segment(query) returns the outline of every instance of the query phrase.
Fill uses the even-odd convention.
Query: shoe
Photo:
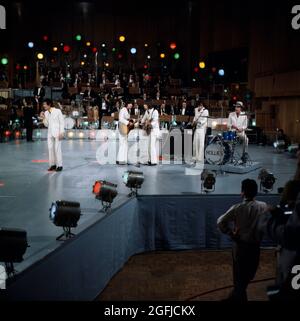
[[[56,165],[51,166],[48,170],[49,171],[55,171],[56,169]]]
[[[56,170],[56,172],[59,172],[63,170],[63,167],[57,167]]]

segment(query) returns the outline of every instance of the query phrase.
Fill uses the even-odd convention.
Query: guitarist
[[[195,114],[193,122],[193,128],[195,129],[193,145],[194,155],[196,162],[199,162],[204,163],[204,156],[205,138],[207,126],[207,121],[208,121],[207,117],[209,117],[209,113],[207,109],[204,107],[202,103],[199,103],[197,107],[195,108],[194,113]]]
[[[122,165],[126,165],[128,161],[128,132],[134,127],[134,123],[130,118],[130,112],[133,106],[133,104],[131,103],[127,103],[126,108],[124,105],[121,109],[119,113],[119,149],[117,159],[117,164]],[[122,130],[124,127],[127,128],[127,131]]]
[[[151,105],[147,103],[144,104],[145,113],[143,118],[141,122],[144,126],[144,128],[146,132],[149,137],[148,142],[148,162],[149,166],[154,166],[158,164],[158,159],[157,150],[158,152],[157,144],[160,132],[159,125],[159,112]]]

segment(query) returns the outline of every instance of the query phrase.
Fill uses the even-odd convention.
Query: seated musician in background
[[[141,121],[142,124],[146,132],[149,137],[148,144],[148,165],[150,166],[154,166],[158,164],[158,147],[157,145],[160,132],[159,125],[159,112],[153,106],[148,103],[144,104],[145,113]]]
[[[93,89],[91,88],[90,84],[87,84],[87,88],[84,92],[83,98],[87,99],[96,98],[97,96],[97,95]]]
[[[289,137],[285,134],[283,129],[279,129],[278,131],[277,140],[280,141],[284,141],[285,145],[285,146],[286,151],[291,144],[291,141]]]
[[[198,103],[198,105],[195,109],[194,113],[193,126],[195,129],[193,144],[193,154],[196,161],[197,162],[205,163],[204,162],[204,157],[205,137],[206,133],[209,114],[209,111],[204,107],[202,103]]]
[[[170,113],[170,106],[167,106],[165,101],[161,104],[159,113],[161,116],[165,115],[169,115]]]
[[[117,164],[122,165],[124,165],[128,163],[128,133],[126,133],[122,132],[121,128],[129,125],[133,126],[134,122],[130,119],[130,112],[133,107],[133,103],[127,103],[126,108],[124,105],[121,109],[119,113],[119,149],[117,159]]]
[[[228,119],[228,129],[235,131],[236,131],[237,135],[242,142],[243,144],[243,157],[247,151],[248,147],[248,138],[245,132],[248,126],[248,121],[246,113],[242,113],[243,104],[241,101],[237,101],[235,105],[235,111],[230,113]]]
[[[188,105],[186,101],[183,101],[180,109],[180,115],[187,116],[191,116],[193,115],[193,111],[190,105]]]

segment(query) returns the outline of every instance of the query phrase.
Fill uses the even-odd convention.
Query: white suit
[[[59,138],[60,135],[64,134],[64,119],[61,110],[55,108],[51,108],[50,110],[45,112],[45,117],[43,121],[44,125],[48,128],[48,142],[49,158],[49,162],[50,166],[56,165],[58,167],[62,167],[62,160],[61,141]]]
[[[206,132],[209,113],[208,110],[203,107],[199,109],[199,107],[197,107],[194,112],[195,114],[193,121],[197,123],[197,124],[194,136],[193,146],[194,152],[194,156],[197,162],[205,163],[204,162],[204,156],[205,138]]]
[[[237,135],[241,140],[244,144],[243,147],[243,151],[244,153],[247,149],[248,145],[248,138],[245,133],[246,128],[247,130],[248,124],[248,120],[247,115],[243,114],[240,114],[238,117],[236,113],[237,112],[233,112],[229,114],[228,121],[228,128],[231,130],[237,131],[231,127],[233,126],[237,126],[236,127],[241,130],[241,132],[237,132]]]
[[[128,161],[128,136],[126,135],[122,135],[119,131],[119,149],[117,159],[118,162],[123,163],[127,163]],[[119,115],[119,123],[123,124],[127,126],[129,123],[130,115],[127,108],[125,107],[124,107],[120,110]]]
[[[153,108],[146,111],[141,122],[144,123],[148,120],[148,121],[151,120],[151,125],[152,127],[150,135],[148,142],[148,153],[149,161],[153,164],[157,164],[158,162],[158,139],[160,134],[159,123],[159,115],[158,111]]]

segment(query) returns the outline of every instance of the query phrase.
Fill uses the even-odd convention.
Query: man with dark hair
[[[35,115],[32,103],[30,99],[30,97],[26,97],[23,101],[24,105],[23,106],[24,127],[26,128],[26,138],[27,142],[33,142],[33,137],[32,139],[33,133],[33,116]]]
[[[53,107],[53,102],[49,99],[45,99],[43,103],[43,108],[45,109],[45,113],[41,113],[45,127],[48,127],[48,141],[49,159],[49,163],[50,167],[49,167],[48,171],[55,171],[59,172],[63,170],[62,160],[61,141],[64,136],[64,119],[61,110]]]
[[[241,301],[247,301],[247,286],[254,277],[256,273],[259,264],[260,250],[260,244],[262,239],[262,235],[257,226],[261,215],[267,212],[268,208],[266,203],[254,200],[257,194],[258,188],[257,183],[253,180],[247,179],[242,181],[241,194],[244,200],[242,202],[232,206],[225,214],[218,218],[217,224],[221,232],[230,236],[233,242],[232,248],[233,266],[233,274],[234,288],[228,300]]]

